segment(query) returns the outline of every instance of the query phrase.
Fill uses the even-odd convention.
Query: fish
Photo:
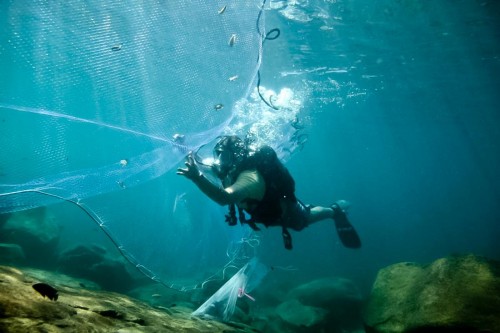
[[[45,298],[46,297],[50,299],[50,300],[57,301],[58,297],[58,292],[56,289],[49,285],[45,283],[37,283],[31,286]]]
[[[230,38],[228,43],[231,47],[235,44],[236,40],[236,34],[232,34]]]
[[[179,204],[186,204],[185,198],[186,194],[186,192],[185,192],[181,194],[177,194],[174,201],[173,212],[174,213],[176,212]],[[156,294],[152,296],[155,297],[153,296],[158,295]]]
[[[173,135],[172,138],[175,143],[183,144],[185,140],[185,135],[177,133]]]

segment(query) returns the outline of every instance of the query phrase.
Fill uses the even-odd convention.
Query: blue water
[[[496,1],[365,1],[331,1],[270,2],[273,8],[265,11],[267,29],[280,28],[280,38],[265,42],[261,70],[262,86],[277,91],[287,86],[303,98],[299,116],[306,124],[307,141],[303,149],[294,153],[286,164],[296,180],[298,197],[304,202],[319,205],[331,205],[337,198],[350,201],[349,217],[362,238],[363,246],[360,250],[345,249],[339,242],[331,221],[321,222],[293,235],[294,251],[284,250],[279,228],[264,230],[257,252],[262,261],[270,266],[293,267],[293,280],[306,281],[326,276],[340,276],[352,279],[367,295],[379,269],[396,262],[413,261],[424,263],[455,253],[473,253],[500,260],[497,242],[500,237],[500,148],[500,109],[497,100],[500,89],[500,7]],[[179,278],[186,284],[198,283],[226,263],[226,245],[247,235],[240,227],[230,228],[222,222],[225,211],[203,197],[191,183],[175,175],[175,167],[160,176],[125,191],[105,193],[85,200],[115,237],[139,264],[146,265],[167,279]],[[94,168],[118,163],[124,153],[133,150],[135,155],[160,146],[156,143],[93,127],[89,131],[86,124],[73,124],[78,132],[47,141],[44,147],[52,146],[42,158],[44,162],[67,158],[64,167]],[[8,183],[11,170],[25,181],[35,178],[40,170],[30,162],[33,155],[30,149],[19,151],[19,147],[29,147],[32,139],[26,132],[21,118],[40,115],[18,115],[14,110],[3,107],[0,111],[9,140],[0,141],[5,146],[0,157],[0,184]],[[115,251],[101,229],[75,206],[64,202],[50,206],[64,227],[61,249],[78,243],[100,243]],[[0,93],[2,104],[37,102],[26,107],[45,108],[46,95],[62,87],[48,83],[38,96],[30,89],[20,100]],[[89,102],[72,89],[67,95],[58,95],[52,106],[76,105],[85,99],[87,108],[94,104],[107,110],[99,101]],[[1,79],[2,86],[19,92],[25,73],[9,72],[8,79]],[[178,125],[174,122],[169,129],[151,127],[155,134],[165,130],[164,140],[168,141]],[[182,165],[180,151],[165,153],[175,165]],[[40,138],[51,135],[52,123],[46,120],[41,130]],[[173,114],[178,117],[184,112],[192,118],[195,111],[179,109]],[[52,143],[61,143],[72,138],[67,151]],[[185,196],[177,211],[172,208],[180,194]],[[28,126],[37,126],[39,118],[29,118]],[[134,90],[134,86],[120,79],[127,89]],[[56,171],[62,164],[47,162]],[[145,116],[143,129],[152,124]],[[281,272],[279,278],[286,282],[287,275]],[[123,108],[120,115],[125,118],[128,110]],[[152,104],[161,112],[164,105]],[[9,79],[17,83],[12,89]]]
[[[314,90],[304,107],[312,116],[308,142],[303,151],[295,155],[287,165],[296,179],[298,197],[307,202],[325,206],[340,198],[351,201],[350,218],[361,235],[364,247],[357,252],[340,247],[331,224],[315,225],[293,238],[297,248],[291,253],[280,251],[279,235],[275,237],[276,245],[269,252],[294,264],[311,277],[331,274],[347,276],[369,288],[378,269],[393,263],[403,261],[429,262],[437,258],[455,253],[474,253],[500,259],[500,250],[497,244],[500,234],[500,177],[498,171],[500,163],[500,110],[498,100],[500,89],[500,8],[495,1],[345,1],[316,3],[327,10],[330,19],[314,19],[308,23],[292,22],[280,16],[267,25],[282,27],[283,45],[267,44],[264,74],[291,68],[309,70],[307,74],[276,79],[277,85],[285,81],[291,85],[311,84],[309,80],[320,83],[321,89]],[[345,72],[327,73],[323,67],[345,69]],[[303,10],[312,16],[320,10],[313,6]],[[333,90],[332,79],[345,87]],[[333,30],[321,30],[327,21]],[[279,51],[280,47],[290,55],[284,58]]]

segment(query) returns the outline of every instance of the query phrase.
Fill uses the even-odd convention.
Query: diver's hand
[[[177,174],[180,175],[184,176],[189,179],[193,181],[199,179],[202,175],[194,159],[193,154],[191,151],[186,158],[185,164],[186,168],[178,168],[177,170]]]

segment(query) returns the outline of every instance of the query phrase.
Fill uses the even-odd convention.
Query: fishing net
[[[146,275],[171,287],[182,290],[193,281],[205,281],[207,267],[216,267],[226,260],[227,243],[247,244],[249,233],[245,228],[228,229],[221,221],[221,211],[190,187],[184,178],[175,175],[175,170],[186,154],[211,141],[227,129],[239,106],[252,92],[255,101],[256,81],[265,33],[262,1],[98,1],[69,0],[63,2],[41,1],[1,1],[0,7],[0,213],[9,213],[49,205],[55,209],[70,211],[71,215],[61,223],[77,232],[83,223],[96,223],[110,238],[122,254]],[[82,236],[82,242],[91,241]]]
[[[249,293],[259,285],[268,272],[268,268],[257,260],[257,258],[254,258],[244,266],[229,280],[213,295],[195,311],[194,310],[193,315],[208,318],[217,318],[215,319],[226,321],[230,319],[234,312],[238,298],[246,297],[252,301],[256,301]]]

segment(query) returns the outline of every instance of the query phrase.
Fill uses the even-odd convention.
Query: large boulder
[[[414,332],[500,332],[500,263],[471,255],[438,259],[430,265],[424,266],[413,263],[401,263],[390,266],[379,271],[368,302],[364,312],[364,318],[367,332],[385,333]]]
[[[322,322],[328,312],[327,310],[302,304],[297,300],[290,300],[282,303],[277,307],[276,312],[281,319],[293,326],[310,328]]]
[[[293,289],[289,292],[287,297],[290,299],[298,299],[302,304],[325,308],[334,308],[349,302],[350,303],[360,304],[362,298],[359,290],[353,282],[347,279],[338,277],[328,277],[326,278],[318,279],[301,285]]]
[[[7,222],[11,215],[11,213],[7,213],[3,214],[0,214],[0,230],[6,222]]]
[[[141,283],[148,281],[142,275],[127,268],[128,264],[120,257],[116,257],[111,255],[102,247],[95,245],[78,245],[62,252],[59,258],[58,265],[59,271],[77,277],[88,279],[98,284],[103,288],[107,290],[121,292],[127,292]]]
[[[41,207],[33,209],[14,213],[6,215],[8,218],[4,221],[0,231],[0,243],[18,244],[23,250],[25,257],[23,264],[39,267],[53,268],[57,260],[57,249],[60,237],[61,226],[57,222],[54,216],[44,207]]]
[[[349,280],[337,277],[330,277],[312,281],[301,285],[291,290],[287,295],[285,301],[278,306],[277,311],[278,316],[294,330],[299,330],[303,332],[315,332],[319,331],[328,332],[341,332],[347,330],[351,331],[359,328],[361,321],[361,313],[362,297],[357,287]]]
[[[0,243],[0,263],[15,264],[23,263],[25,259],[25,255],[23,249],[17,244],[12,244]]]

